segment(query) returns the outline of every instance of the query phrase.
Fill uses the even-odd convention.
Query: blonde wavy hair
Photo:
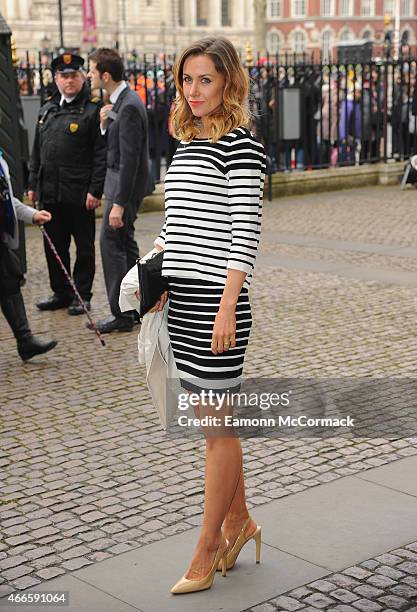
[[[193,114],[184,94],[183,87],[183,70],[185,62],[191,56],[207,55],[211,58],[217,71],[225,76],[225,84],[222,103],[220,109],[206,117],[210,139],[216,143],[221,137],[238,127],[251,125],[251,118],[248,100],[250,84],[249,77],[241,62],[234,45],[225,37],[206,37],[193,43],[183,50],[176,62],[173,69],[177,95],[175,106],[171,116],[172,124],[176,138],[187,141],[191,140],[199,134],[200,130],[197,119]]]

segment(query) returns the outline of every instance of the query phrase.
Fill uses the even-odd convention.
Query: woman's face
[[[211,113],[221,105],[223,98],[223,93],[225,85],[225,77],[216,70],[214,63],[208,55],[199,55],[187,58],[184,64],[183,71],[183,89],[185,97],[193,113],[197,117],[203,117]]]

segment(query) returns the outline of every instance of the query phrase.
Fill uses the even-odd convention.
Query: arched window
[[[230,0],[222,0],[221,3],[221,22],[222,26],[230,26],[232,25],[231,20],[231,11]]]
[[[321,44],[322,58],[323,62],[330,62],[331,58],[333,43],[333,35],[331,30],[324,30],[322,34],[322,46]]]
[[[293,51],[298,54],[303,53],[306,49],[307,40],[305,32],[301,30],[296,30],[293,34]]]
[[[279,53],[281,45],[281,41],[279,32],[275,30],[272,30],[268,32],[267,37],[267,48],[269,53],[271,54],[275,54]]]
[[[363,31],[362,38],[366,39],[367,40],[372,40],[373,36],[373,35],[372,31],[368,28]]]
[[[342,29],[339,35],[339,40],[343,42],[353,40],[354,36],[354,35],[351,29],[347,27],[346,27]]]

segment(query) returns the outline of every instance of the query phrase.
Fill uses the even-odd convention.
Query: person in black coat
[[[100,48],[90,56],[90,69],[88,74],[93,89],[105,89],[110,97],[110,104],[105,105],[101,111],[101,128],[106,137],[107,145],[107,170],[104,190],[106,205],[101,228],[100,245],[104,274],[111,315],[96,324],[101,333],[109,333],[115,331],[129,331],[133,329],[134,319],[133,312],[121,312],[119,305],[120,284],[127,271],[134,265],[140,253],[134,236],[134,225],[141,200],[154,189],[150,165],[147,111],[138,94],[131,90],[123,79],[124,71],[123,63],[118,53],[112,49]]]
[[[53,219],[47,230],[66,268],[70,273],[70,258],[69,249],[72,236],[75,241],[77,253],[73,273],[73,278],[81,297],[89,310],[95,269],[95,209],[99,206],[103,191],[106,169],[106,144],[100,129],[100,110],[102,105],[100,99],[92,96],[81,70],[84,60],[75,54],[63,53],[52,62],[58,93],[41,106],[30,163],[28,195],[33,204],[37,199],[45,209],[53,213]],[[69,306],[68,313],[76,315],[84,312],[77,299],[73,299],[72,292],[67,280],[49,247],[45,241],[45,250],[53,296],[36,304],[40,310],[54,310]]]

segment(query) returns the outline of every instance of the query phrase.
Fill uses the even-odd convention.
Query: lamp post
[[[62,0],[58,0],[58,14],[59,18],[60,38],[60,52],[63,52],[65,47],[64,46],[63,24],[63,22]]]

